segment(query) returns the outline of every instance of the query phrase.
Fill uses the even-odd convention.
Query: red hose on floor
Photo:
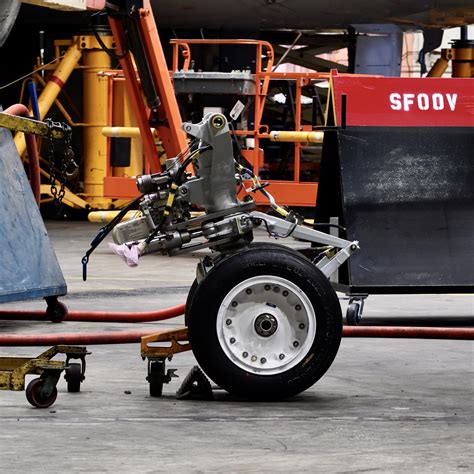
[[[39,156],[36,139],[33,135],[25,134],[25,139],[29,163],[30,184],[36,201],[40,205],[40,171]],[[20,116],[30,117],[29,111],[25,105],[21,104],[16,104],[7,108],[3,113]]]
[[[147,322],[160,321],[168,319],[184,314],[185,310],[185,304],[175,306],[156,311],[142,312],[117,312],[95,311],[68,311],[68,315],[63,321],[99,322],[110,323],[142,323]],[[36,311],[20,310],[10,311],[0,311],[0,320],[16,320],[39,321],[49,321],[45,311]]]
[[[109,332],[77,333],[30,335],[4,334],[0,336],[0,346],[50,346],[63,344],[70,345],[118,344],[140,342],[143,336],[156,333],[157,330],[152,331],[148,329],[147,331],[131,331]],[[460,340],[474,340],[474,328],[435,328],[413,327],[349,327],[345,326],[343,329],[343,337],[389,338],[447,339]]]
[[[412,327],[356,326],[344,326],[343,331],[343,337],[385,338],[406,338],[429,339],[442,339],[465,340],[474,340],[474,328],[455,328],[433,327]]]

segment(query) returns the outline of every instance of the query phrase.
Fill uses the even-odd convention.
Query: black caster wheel
[[[44,388],[45,384],[45,379],[37,378],[31,381],[28,385],[26,389],[26,397],[29,403],[33,406],[37,408],[47,408],[51,406],[55,401],[57,397],[57,389],[55,385],[49,394],[45,394]]]
[[[249,246],[238,253],[223,259],[207,273],[195,290],[187,314],[190,340],[195,357],[206,375],[216,384],[231,393],[249,399],[283,399],[297,394],[307,389],[320,379],[329,368],[337,353],[342,335],[342,316],[338,298],[328,279],[307,259],[298,253],[278,245],[257,244]]]
[[[66,305],[59,301],[55,298],[46,298],[47,304],[46,315],[49,320],[54,323],[59,323],[63,321],[67,318],[68,314],[68,309]]]
[[[349,326],[358,326],[360,323],[362,318],[361,316],[360,305],[357,303],[350,303],[348,306],[346,313],[346,324]]]
[[[147,380],[149,383],[149,392],[151,397],[161,397],[163,390],[163,385],[165,382],[165,363],[160,361],[149,361],[149,364]]]
[[[80,363],[69,363],[67,368],[65,372],[65,378],[67,382],[67,388],[68,392],[73,393],[81,392],[80,391],[81,384],[84,379],[84,376],[82,372],[82,368]]]

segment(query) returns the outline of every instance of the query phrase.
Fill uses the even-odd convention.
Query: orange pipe
[[[40,170],[39,157],[36,139],[33,135],[25,134],[25,138],[27,150],[29,166],[30,184],[36,201],[39,206],[40,203]],[[14,104],[6,109],[3,113],[30,118],[29,110],[24,104]]]
[[[6,334],[0,335],[0,346],[34,346],[73,345],[112,344],[139,343],[142,337],[157,333],[156,329],[152,331],[126,331],[83,333],[48,334],[28,335]],[[441,339],[464,340],[474,340],[474,328],[451,328],[397,327],[352,327],[344,326],[343,331],[343,337],[397,338]]]
[[[474,340],[474,328],[456,328],[434,327],[400,327],[366,326],[353,327],[351,326],[344,326],[343,331],[343,337],[350,337],[379,338],[406,338],[429,339],[443,339],[466,340]]]
[[[184,314],[185,308],[185,304],[175,306],[156,311],[142,312],[116,312],[94,311],[69,311],[67,316],[63,321],[97,322],[112,323],[138,323],[160,321],[168,319]],[[30,311],[26,310],[10,311],[0,311],[0,320],[8,320],[49,321],[45,311]]]

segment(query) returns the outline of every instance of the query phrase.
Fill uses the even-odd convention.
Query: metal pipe
[[[40,115],[40,119],[43,120],[46,115],[67,81],[69,77],[77,65],[81,57],[81,52],[78,43],[76,42],[71,45],[53,73],[42,92],[38,100]],[[21,134],[16,134],[14,141],[20,156],[25,152],[25,140]]]
[[[24,138],[27,150],[29,167],[30,183],[35,200],[39,206],[40,203],[40,171],[39,156],[36,139],[33,135],[25,134]],[[22,104],[16,104],[7,108],[4,113],[12,115],[16,115],[26,117],[30,117],[28,108]]]
[[[277,142],[285,142],[308,143],[322,143],[324,138],[324,132],[316,131],[304,132],[306,131],[270,131],[269,136],[270,141]]]
[[[97,322],[110,323],[138,323],[160,321],[172,318],[184,314],[185,310],[185,304],[175,306],[156,311],[142,312],[117,312],[95,311],[69,311],[67,316],[63,321]],[[21,310],[11,311],[7,310],[5,311],[0,311],[0,320],[17,320],[40,321],[49,321],[45,311],[35,311]]]
[[[88,218],[89,222],[100,223],[108,223],[112,221],[121,211],[94,211],[89,213],[88,214]],[[121,222],[124,222],[137,217],[141,217],[142,215],[141,211],[133,210],[127,212],[123,217]]]
[[[46,334],[28,335],[0,334],[0,346],[41,346],[66,345],[120,344],[141,342],[141,337],[157,333],[156,329],[152,331],[127,331],[80,333]],[[474,340],[474,328],[448,328],[400,327],[352,327],[344,326],[343,331],[343,337],[388,338],[446,339],[459,340]],[[183,337],[178,340],[185,340]]]
[[[135,138],[139,138],[141,137],[140,133],[140,129],[137,127],[119,127],[115,126],[113,127],[103,127],[101,132],[103,136],[108,137],[116,137]],[[151,129],[153,134],[154,129]]]

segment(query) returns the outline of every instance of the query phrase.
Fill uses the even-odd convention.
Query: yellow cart
[[[85,378],[85,371],[86,367],[85,356],[90,354],[85,347],[71,346],[53,346],[35,358],[19,357],[0,357],[0,390],[25,391],[25,376],[31,374],[40,376],[32,380],[26,388],[26,397],[30,404],[38,408],[48,408],[54,403],[57,397],[57,385],[62,371],[64,370],[69,392],[79,392],[81,384]],[[66,361],[51,359],[58,354],[66,354]],[[71,359],[77,359],[81,362],[70,362]]]

